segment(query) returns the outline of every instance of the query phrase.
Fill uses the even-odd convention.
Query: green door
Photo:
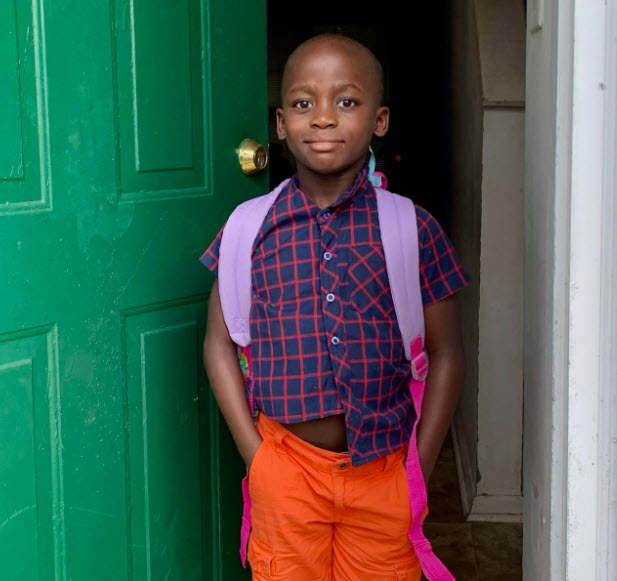
[[[242,0],[9,0],[0,2],[0,428],[0,578],[4,581],[229,580],[249,578],[239,564],[238,547],[241,504],[240,479],[244,470],[209,392],[200,357],[211,276],[197,261],[233,206],[267,188],[266,172],[248,178],[241,173],[235,149],[245,137],[267,142],[266,2]]]

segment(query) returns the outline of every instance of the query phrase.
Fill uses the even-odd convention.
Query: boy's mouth
[[[340,145],[342,144],[342,141],[315,140],[317,141],[307,141],[308,146],[314,151],[323,153],[330,152],[336,149]]]

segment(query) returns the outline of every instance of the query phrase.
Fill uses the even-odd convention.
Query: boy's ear
[[[280,108],[276,108],[276,121],[277,135],[280,140],[286,139],[286,131],[285,122],[283,114],[283,110]]]
[[[389,107],[383,106],[378,108],[375,118],[375,122],[373,134],[378,137],[383,137],[388,130],[389,124]]]

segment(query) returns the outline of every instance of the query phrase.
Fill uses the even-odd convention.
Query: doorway
[[[293,159],[276,134],[275,111],[280,104],[281,77],[286,58],[297,45],[314,35],[323,32],[340,32],[359,40],[374,52],[384,68],[385,100],[391,111],[390,129],[384,138],[373,140],[377,170],[384,172],[388,180],[388,189],[411,198],[434,215],[449,236],[456,229],[457,213],[461,203],[453,203],[453,167],[457,160],[453,159],[452,101],[454,92],[452,85],[452,7],[449,0],[416,5],[411,19],[399,4],[391,2],[376,10],[374,5],[364,11],[336,5],[321,9],[312,5],[310,11],[296,22],[290,22],[285,4],[280,0],[269,0],[267,4],[268,24],[268,60],[270,172],[270,188],[274,187],[294,171]],[[522,524],[518,523],[468,522],[462,506],[453,443],[449,434],[429,487],[429,514],[426,532],[436,551],[458,579],[480,580],[497,571],[509,579],[521,579]],[[473,325],[479,324],[476,310],[468,318]]]

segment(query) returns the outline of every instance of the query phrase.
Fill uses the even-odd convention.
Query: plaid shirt
[[[415,416],[409,390],[411,371],[405,356],[389,286],[379,229],[376,196],[365,165],[349,189],[331,206],[321,209],[301,192],[294,176],[270,209],[254,243],[252,265],[253,299],[250,314],[251,348],[255,404],[268,418],[281,423],[301,422],[340,413],[346,416],[347,439],[353,465],[358,465],[394,451],[409,440]],[[452,294],[467,284],[469,278],[458,261],[451,243],[437,222],[426,210],[416,206],[420,255],[420,273],[423,304],[432,304]],[[222,229],[201,258],[202,263],[216,275]]]

